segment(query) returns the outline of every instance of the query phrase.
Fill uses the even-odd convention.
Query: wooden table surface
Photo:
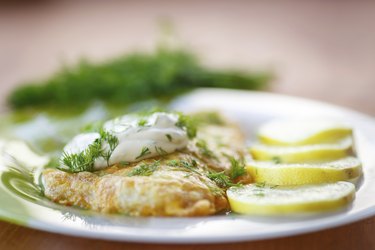
[[[46,76],[57,69],[62,63],[71,64],[82,56],[97,60],[135,49],[151,49],[158,36],[156,24],[158,20],[167,18],[174,22],[179,39],[185,44],[201,54],[205,63],[218,67],[234,65],[243,68],[272,70],[277,77],[269,91],[322,100],[351,108],[375,116],[375,2],[367,1],[288,2],[222,1],[93,1],[64,1],[19,1],[19,4],[0,5],[0,96],[1,110],[6,110],[5,97],[13,87],[23,81]],[[375,249],[375,218],[328,230],[297,236],[271,240],[214,245],[165,245],[122,243],[86,239],[60,235],[25,228],[0,221],[0,249],[154,249],[266,249]]]

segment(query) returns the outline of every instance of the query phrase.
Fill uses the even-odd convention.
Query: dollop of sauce
[[[94,169],[97,170],[105,168],[111,165],[123,162],[134,162],[160,155],[172,153],[186,147],[189,139],[186,131],[182,128],[176,125],[179,119],[177,114],[161,112],[157,112],[149,116],[127,115],[111,120],[105,123],[103,127],[104,131],[116,136],[118,140],[118,144],[112,152],[108,162],[102,157],[97,158],[94,163]],[[64,148],[64,152],[70,154],[77,154],[85,151],[96,139],[100,138],[100,134],[95,132],[80,134],[73,138]],[[102,146],[102,150],[108,152],[110,145],[105,141]]]

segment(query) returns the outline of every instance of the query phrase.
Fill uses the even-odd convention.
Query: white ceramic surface
[[[192,111],[206,109],[215,109],[223,112],[241,125],[249,141],[253,140],[256,129],[262,123],[272,119],[295,117],[318,117],[333,119],[350,123],[355,129],[355,136],[358,154],[363,163],[364,177],[358,186],[357,196],[352,206],[344,210],[328,214],[273,217],[258,217],[244,216],[231,214],[197,218],[134,218],[116,215],[109,216],[51,204],[45,201],[45,206],[23,198],[1,185],[0,199],[7,202],[0,205],[0,218],[30,227],[52,232],[70,235],[119,241],[139,242],[180,243],[186,244],[195,243],[212,243],[246,241],[273,238],[300,234],[330,228],[360,220],[375,215],[375,120],[369,116],[343,108],[319,102],[298,98],[266,93],[217,89],[199,89],[186,96],[180,98],[173,103],[174,108],[184,111]]]

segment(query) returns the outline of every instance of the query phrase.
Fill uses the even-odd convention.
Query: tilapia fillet
[[[206,126],[183,152],[178,152],[164,156],[148,159],[126,166],[115,165],[101,171],[91,172],[70,173],[55,169],[47,169],[43,171],[42,176],[45,196],[53,201],[64,205],[75,206],[105,213],[117,213],[135,216],[197,216],[210,215],[229,208],[228,202],[224,190],[213,181],[207,177],[206,173],[212,169],[216,171],[229,171],[230,165],[228,154],[238,157],[244,157],[244,143],[238,128],[231,126],[226,126],[224,130],[220,130],[220,126]],[[212,146],[214,157],[199,149],[196,145],[202,137],[208,145]],[[145,167],[152,169],[147,173],[140,176],[136,174],[138,170]],[[245,176],[241,181],[248,182]],[[223,144],[223,142],[230,142],[230,144]]]

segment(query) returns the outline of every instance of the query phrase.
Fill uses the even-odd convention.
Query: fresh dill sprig
[[[157,169],[160,163],[159,161],[155,161],[151,164],[148,164],[144,163],[132,169],[127,175],[128,177],[135,176],[149,176],[153,174]]]
[[[155,52],[150,54],[139,52],[121,56],[102,63],[91,63],[84,59],[77,65],[63,68],[46,80],[30,82],[15,89],[7,99],[11,107],[18,109],[27,107],[46,106],[50,105],[63,108],[67,106],[87,105],[96,100],[101,100],[117,104],[125,105],[157,96],[164,97],[172,97],[197,87],[217,87],[247,89],[259,89],[265,86],[272,77],[269,73],[262,73],[258,74],[229,70],[213,70],[203,66],[194,54],[189,51],[171,48],[162,45]]]
[[[196,160],[192,159],[190,161],[186,160],[170,160],[167,164],[168,166],[177,167],[193,172],[199,175],[201,175],[203,174],[196,170],[198,169],[197,168],[198,164]]]
[[[256,183],[255,185],[257,188],[258,189],[254,189],[254,195],[258,196],[259,197],[264,197],[265,195],[264,189],[266,186],[266,182],[258,182],[260,183]]]
[[[146,126],[147,122],[147,119],[143,118],[141,118],[138,122],[138,126],[142,127]]]
[[[207,175],[207,177],[216,183],[219,187],[224,188],[228,188],[233,186],[237,186],[240,184],[236,184],[232,182],[229,176],[224,173],[224,171],[220,172],[209,172]]]
[[[102,142],[100,139],[96,139],[93,143],[88,146],[85,150],[79,153],[71,153],[63,152],[62,158],[62,162],[64,166],[68,167],[68,169],[64,168],[60,169],[65,170],[71,172],[93,171],[94,167],[94,163],[96,159],[100,157],[103,153],[102,146]]]
[[[237,160],[233,157],[231,156],[227,156],[229,159],[231,163],[231,167],[229,171],[229,175],[225,174],[225,172],[224,171],[220,172],[209,172],[207,176],[209,178],[215,182],[219,187],[224,188],[228,188],[234,186],[241,186],[241,184],[239,183],[235,183],[235,180],[246,173],[245,166],[243,160]]]
[[[272,157],[272,161],[276,164],[281,164],[282,162],[281,158],[277,156],[273,156],[275,157]]]
[[[137,160],[149,154],[151,154],[151,152],[149,148],[147,147],[143,147],[140,154],[135,158]]]
[[[204,176],[213,181],[217,186],[217,187],[213,186],[208,183],[206,183],[206,184],[210,190],[216,194],[221,194],[225,191],[221,190],[224,189],[234,186],[241,186],[241,184],[239,184],[233,183],[230,177],[223,172],[225,171],[219,172],[210,171],[206,172],[202,172],[198,171],[198,164],[196,160],[192,159],[190,161],[188,160],[171,160],[167,162],[167,165],[170,166],[175,167],[179,169],[184,169],[190,172],[192,172],[198,175],[199,176]]]
[[[119,164],[121,167],[128,166],[130,165],[130,162],[126,161],[120,161]]]
[[[202,139],[199,139],[195,144],[199,150],[199,151],[202,155],[207,157],[210,158],[217,159],[217,157],[213,152],[213,151],[209,149],[206,141]]]
[[[245,164],[243,160],[237,160],[233,157],[229,157],[230,163],[231,161],[231,166],[230,170],[229,175],[232,180],[234,180],[239,177],[244,175],[246,173]]]
[[[220,125],[224,125],[225,123],[225,121],[221,115],[217,112],[207,111],[209,112],[200,112],[196,114],[193,115],[193,116],[195,120],[198,124],[203,124]]]
[[[155,145],[155,150],[158,154],[160,156],[164,156],[168,154],[169,153],[165,151],[162,147],[156,146]]]
[[[174,124],[178,127],[185,129],[189,138],[190,139],[194,139],[192,138],[196,137],[197,131],[197,125],[195,121],[192,117],[179,112],[177,113],[179,117],[179,118],[176,124]]]
[[[171,135],[169,134],[164,135],[166,136],[169,142],[172,142],[172,138],[173,139]]]
[[[110,165],[109,162],[111,156],[116,147],[118,146],[119,142],[118,138],[110,133],[106,131],[103,129],[101,129],[99,133],[100,133],[100,139],[107,142],[109,146],[109,150],[105,152],[103,152],[102,156],[106,161],[108,166]]]
[[[177,167],[179,165],[179,161],[177,160],[170,160],[167,164],[168,166]]]
[[[193,172],[200,174],[196,169],[197,166],[197,162],[194,160],[192,160],[189,162],[185,160],[181,160],[179,166],[187,169]]]
[[[111,156],[116,147],[118,146],[119,142],[118,138],[110,133],[101,129],[99,133],[100,137],[98,138],[86,148],[86,149],[79,153],[71,153],[63,152],[61,163],[66,167],[60,167],[60,169],[71,172],[93,171],[94,167],[95,160],[101,157],[105,159],[109,167],[109,161]],[[103,143],[106,142],[109,146],[109,150],[103,150]]]

